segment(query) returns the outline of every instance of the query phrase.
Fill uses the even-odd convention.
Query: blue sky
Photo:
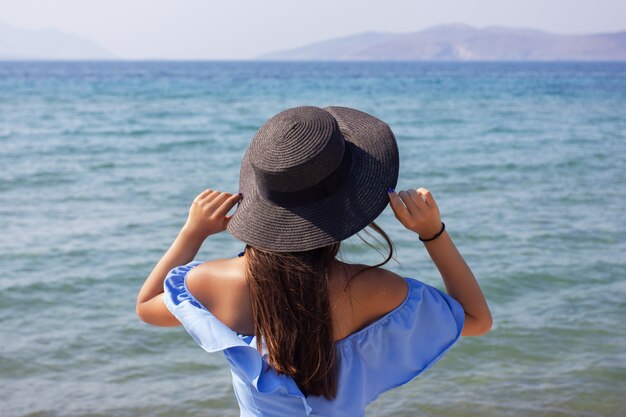
[[[492,25],[535,28],[561,33],[578,33],[626,30],[626,0],[567,1],[563,0],[527,0],[523,1],[491,0],[452,1],[390,0],[383,1],[353,0],[317,0],[313,1],[283,0],[177,0],[0,0],[0,21],[17,27],[33,29],[51,27],[94,40],[123,59],[240,59],[253,58],[263,53],[300,46],[318,41],[365,31],[408,32],[443,23],[461,22],[481,27]]]

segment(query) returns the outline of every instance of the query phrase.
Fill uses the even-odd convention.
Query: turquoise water
[[[626,280],[626,64],[599,64],[259,63],[128,62],[120,63],[4,63],[0,63],[0,332],[0,415],[7,417],[199,416],[239,416],[226,363],[221,354],[208,355],[180,328],[156,328],[143,323],[135,316],[135,298],[141,284],[182,227],[191,199],[206,187],[237,192],[239,162],[254,132],[270,116],[286,108],[301,105],[341,105],[365,110],[388,122],[398,137],[401,162],[398,189],[425,187],[434,192],[449,232],[480,282],[494,315],[494,329],[484,338],[464,338],[436,366],[408,384],[381,397],[368,408],[368,416],[626,416]],[[416,236],[402,227],[387,207],[378,220],[396,244],[397,260],[386,267],[443,288],[442,281]],[[226,233],[209,238],[196,260],[235,256],[244,246]],[[354,237],[345,242],[341,254],[346,261],[376,263],[381,256]]]

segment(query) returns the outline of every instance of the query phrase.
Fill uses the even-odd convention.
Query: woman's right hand
[[[442,224],[438,207],[436,202],[430,191],[424,188],[410,189],[397,192],[392,189],[389,190],[390,205],[396,217],[406,228],[415,232],[424,239],[431,238],[441,230]]]

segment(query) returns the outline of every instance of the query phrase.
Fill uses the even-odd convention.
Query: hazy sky
[[[441,0],[437,1],[403,0],[370,1],[366,0],[220,0],[0,0],[0,22],[23,28],[35,29],[51,27],[97,41],[107,49],[122,58],[217,59],[238,59],[253,58],[263,53],[300,46],[317,41],[364,31],[411,32],[442,23],[461,22],[481,27],[491,25],[534,28],[563,33],[601,32],[626,30],[626,0],[514,0]]]

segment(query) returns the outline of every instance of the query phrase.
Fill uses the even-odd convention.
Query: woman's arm
[[[462,336],[477,336],[485,334],[492,328],[492,318],[488,305],[478,283],[469,267],[459,252],[446,231],[444,231],[439,237],[434,240],[424,243],[429,254],[441,274],[448,293],[463,306],[465,313],[465,324],[462,332]],[[424,239],[428,239],[435,235],[441,230],[442,224],[438,207],[431,193],[427,189],[421,188],[417,190],[411,189],[397,193],[391,189],[389,194],[391,207],[399,221],[408,229],[414,231]]]
[[[225,216],[228,212],[242,197],[237,194],[231,194],[207,189],[197,196],[192,203],[187,221],[173,243],[154,268],[142,286],[137,297],[136,312],[141,319],[150,324],[165,326],[174,326],[180,324],[165,306],[162,299],[163,287],[163,282],[169,271],[175,267],[188,263],[194,259],[205,239],[210,235],[224,231],[231,216]]]
[[[444,231],[442,235],[430,242],[423,242],[427,250],[443,279],[448,294],[461,303],[465,310],[466,320],[462,334],[464,336],[478,336],[486,333],[492,328],[492,317],[485,298],[471,270],[457,249],[448,233]]]
[[[153,298],[157,295],[163,292],[163,281],[169,271],[177,266],[183,265],[192,262],[204,241],[183,227],[176,238],[172,245],[158,262],[142,286],[137,297],[137,305],[143,303]]]

